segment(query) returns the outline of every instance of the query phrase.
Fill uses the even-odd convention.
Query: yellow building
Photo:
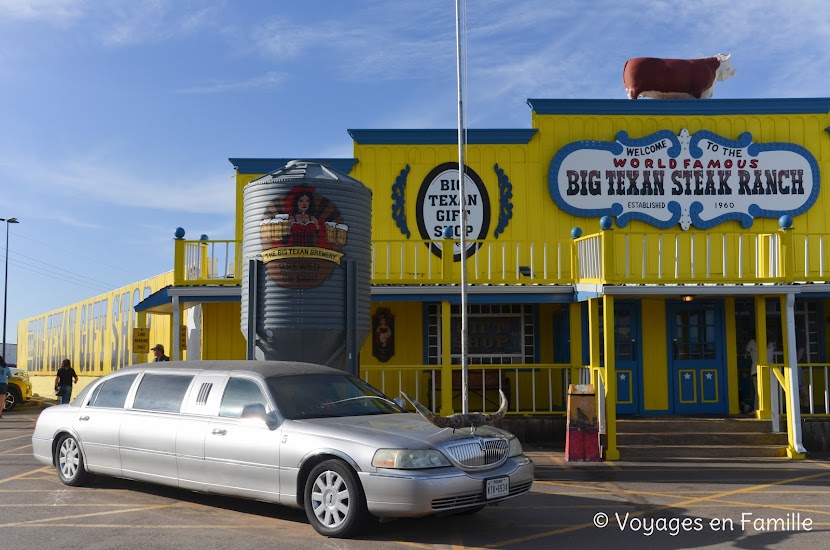
[[[775,99],[647,101],[530,99],[531,129],[468,130],[464,155],[466,343],[470,410],[495,410],[500,388],[507,394],[512,416],[564,415],[568,384],[589,379],[599,387],[602,421],[608,428],[607,458],[615,458],[614,426],[616,415],[735,415],[753,404],[753,387],[758,389],[757,417],[774,418],[788,410],[791,456],[801,452],[799,414],[828,415],[827,336],[824,320],[830,294],[827,221],[830,194],[822,191],[822,173],[830,170],[830,99]],[[353,159],[302,159],[327,165],[364,183],[371,191],[371,333],[360,349],[360,375],[393,396],[402,390],[446,414],[461,409],[461,209],[456,130],[351,130]],[[249,182],[283,167],[291,157],[267,159],[230,158],[236,172],[236,234],[227,241],[177,240],[173,279],[129,300],[136,314],[124,327],[149,325],[163,332],[172,357],[245,358],[247,344],[239,328],[243,190]],[[98,375],[147,356],[123,354],[125,333],[109,334],[118,323],[109,319],[90,337],[90,317],[78,325],[49,321],[79,307],[75,305],[19,323],[20,362],[35,372],[54,373],[56,357],[75,352],[76,364],[85,365],[89,341],[106,352],[85,373]],[[111,299],[97,315],[129,315]],[[190,322],[192,342],[171,336]],[[752,354],[759,365],[757,386],[751,377]],[[802,396],[792,380],[801,374]]]

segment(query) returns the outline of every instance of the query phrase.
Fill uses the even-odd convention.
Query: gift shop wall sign
[[[341,265],[342,251],[347,241],[348,229],[337,206],[325,197],[317,194],[315,188],[306,186],[292,187],[287,194],[277,197],[268,204],[260,224],[260,232],[263,251],[261,255],[270,277],[279,285],[287,288],[304,289],[318,286],[330,277],[335,267]]]
[[[553,200],[562,210],[576,216],[595,217],[609,215],[617,217],[617,226],[624,227],[632,220],[639,220],[664,230],[679,224],[685,231],[691,226],[705,230],[728,221],[738,221],[743,228],[750,228],[757,217],[776,218],[786,214],[796,215],[806,211],[817,201],[820,185],[819,167],[813,155],[804,147],[791,143],[754,143],[750,133],[742,133],[737,140],[731,140],[708,131],[699,131],[691,135],[684,128],[679,135],[663,130],[639,139],[631,139],[624,130],[618,133],[614,142],[581,141],[568,144],[557,152],[551,161],[548,178],[549,188]]]
[[[442,240],[444,227],[451,227],[453,238],[457,240],[454,244],[454,261],[460,261],[460,244],[461,232],[465,231],[465,237],[468,241],[466,254],[473,254],[481,245],[480,241],[486,238],[490,223],[490,200],[484,184],[478,174],[469,167],[465,169],[466,210],[467,220],[466,228],[461,228],[460,219],[459,176],[458,163],[444,163],[433,169],[422,182],[417,199],[418,226],[421,237],[425,240]],[[441,242],[430,243],[430,250],[438,257],[442,256]]]

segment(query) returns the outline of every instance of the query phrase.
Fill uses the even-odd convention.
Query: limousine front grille
[[[432,502],[432,508],[435,512],[455,509],[460,507],[483,504],[517,496],[529,492],[534,481],[530,480],[528,481],[511,485],[508,495],[497,499],[492,499],[488,501],[482,491],[449,497],[434,499]]]
[[[444,447],[452,461],[462,468],[469,470],[474,470],[488,468],[500,465],[507,459],[509,451],[509,444],[507,440],[499,438],[475,438],[446,444]]]

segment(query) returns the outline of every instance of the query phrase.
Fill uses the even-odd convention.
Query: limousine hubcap
[[[312,494],[312,501],[314,508],[314,512],[321,524],[327,527],[337,527],[344,521],[348,514],[349,508],[349,491],[343,478],[333,471],[326,471],[319,476],[314,484],[316,489]]]
[[[79,452],[77,445],[72,438],[67,438],[62,442],[59,455],[59,463],[60,469],[65,478],[70,479],[77,473]]]

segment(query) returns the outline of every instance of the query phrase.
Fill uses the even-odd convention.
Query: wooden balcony
[[[616,229],[571,239],[541,241],[468,241],[467,283],[478,285],[559,285],[579,283],[612,284],[756,284],[806,282],[824,282],[830,280],[830,235],[796,235],[787,230],[770,233],[712,233],[688,232],[676,233],[632,232]],[[373,241],[371,245],[371,284],[376,285],[436,285],[459,284],[461,276],[460,262],[442,250],[458,251],[457,240],[436,240],[397,239]],[[238,242],[231,240],[190,241],[181,239],[175,241],[175,285],[240,285],[238,253],[242,250]]]
[[[574,239],[576,271],[575,282],[603,284],[751,284],[793,282],[798,279],[799,267],[812,277],[829,269],[824,254],[824,240],[819,238],[813,246],[820,248],[821,254],[809,250],[810,237],[795,237],[789,230],[766,234],[736,233],[710,234],[691,232],[662,234],[652,233],[624,232],[617,230],[608,230]],[[804,239],[806,252],[800,255],[796,254],[793,244],[796,239]],[[810,260],[816,262],[812,269],[807,266]]]

